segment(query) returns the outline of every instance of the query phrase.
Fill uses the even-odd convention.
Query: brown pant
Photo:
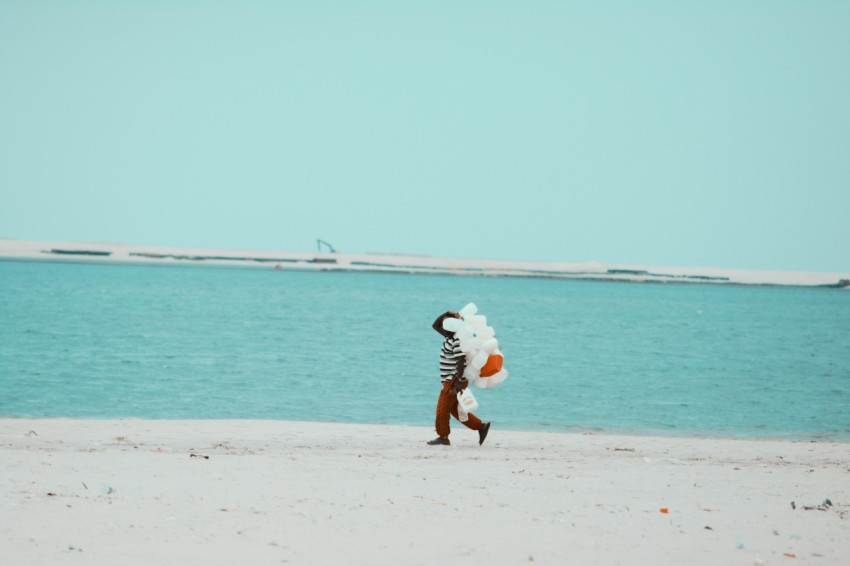
[[[453,387],[458,378],[454,377],[451,381],[443,382],[436,409],[436,419],[435,424],[437,434],[442,437],[448,437],[450,433],[450,415],[459,420],[458,417],[458,402],[456,393],[453,391]],[[471,413],[469,413],[467,422],[461,423],[473,430],[479,430],[482,424],[481,420]],[[467,383],[464,388],[468,387]]]

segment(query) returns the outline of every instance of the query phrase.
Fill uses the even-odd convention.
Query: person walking
[[[447,317],[460,318],[460,314],[454,311],[447,311],[436,319],[432,327],[445,338],[440,353],[440,372],[442,389],[439,395],[437,404],[435,426],[438,437],[426,443],[430,445],[450,445],[450,415],[459,420],[457,394],[468,386],[468,381],[463,375],[466,364],[466,358],[460,347],[460,340],[455,333],[444,329],[443,322]],[[483,444],[487,436],[490,426],[490,422],[484,423],[472,413],[468,413],[468,419],[462,424],[471,429],[479,432],[479,445]]]

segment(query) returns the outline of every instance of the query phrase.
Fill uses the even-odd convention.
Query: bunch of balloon
[[[503,382],[508,376],[508,371],[503,368],[503,356],[496,338],[494,329],[487,325],[486,317],[478,314],[477,306],[473,303],[469,303],[459,311],[461,318],[446,318],[443,323],[444,329],[457,335],[460,340],[461,350],[465,353],[467,362],[464,376],[474,385],[480,388],[486,388],[493,387]]]

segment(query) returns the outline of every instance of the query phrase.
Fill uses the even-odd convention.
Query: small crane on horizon
[[[336,251],[330,243],[321,239],[317,239],[317,243],[318,251],[321,252],[322,250],[322,246],[323,244],[327,247],[329,252],[332,253],[337,253]]]

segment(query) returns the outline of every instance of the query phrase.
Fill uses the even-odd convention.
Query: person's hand
[[[458,394],[462,392],[464,388],[463,385],[460,380],[456,380],[453,386],[453,393]]]
[[[462,318],[460,314],[458,312],[449,310],[451,311],[448,311],[449,316],[458,319]]]

